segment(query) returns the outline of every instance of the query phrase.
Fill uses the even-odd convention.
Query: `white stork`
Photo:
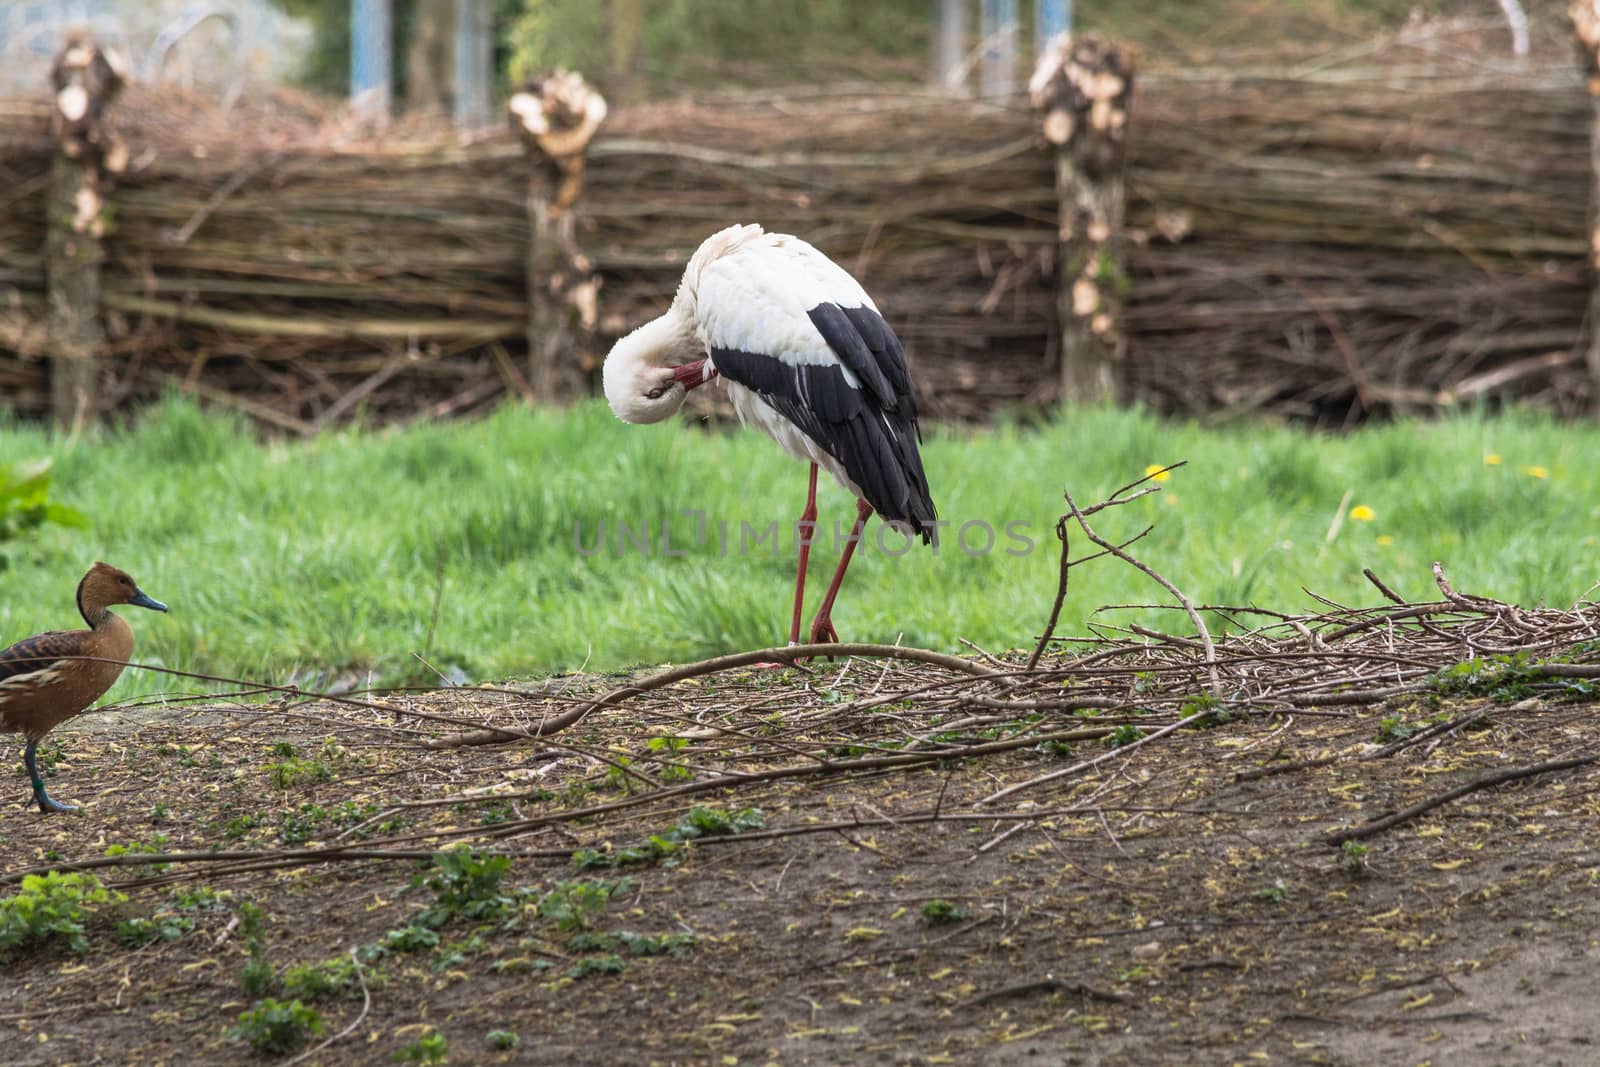
[[[808,243],[790,235],[765,233],[758,224],[726,228],[705,240],[690,259],[670,309],[615,343],[604,364],[604,391],[616,416],[635,425],[659,422],[680,410],[688,391],[715,378],[723,384],[742,423],[763,431],[793,456],[811,465],[807,499],[797,527],[801,530],[790,642],[798,643],[809,549],[816,520],[816,488],[819,465],[857,498],[857,518],[810,631],[811,643],[838,641],[830,612],[857,541],[874,510],[899,532],[931,541],[936,514],[919,454],[916,410],[902,346],[863,288],[849,274]]]

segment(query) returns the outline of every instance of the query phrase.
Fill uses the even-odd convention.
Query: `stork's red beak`
[[[681,385],[687,390],[691,390],[704,384],[716,373],[714,369],[708,372],[705,365],[706,361],[702,359],[673,368],[672,377],[674,382]]]

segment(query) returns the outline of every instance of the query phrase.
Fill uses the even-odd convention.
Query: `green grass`
[[[87,514],[87,529],[45,527],[22,545],[0,577],[0,644],[43,629],[76,625],[73,586],[95,558],[124,566],[171,615],[122,608],[138,634],[137,660],[193,670],[315,685],[337,675],[431,681],[410,653],[474,681],[679,660],[782,641],[794,571],[789,552],[739,554],[740,524],[792,523],[803,501],[805,470],[756,432],[714,432],[683,423],[643,428],[620,425],[598,402],[567,413],[508,407],[484,421],[333,433],[308,443],[258,443],[242,425],[172,401],[125,428],[73,441],[0,421],[0,458],[53,457],[56,499]],[[1442,559],[1459,588],[1522,603],[1569,604],[1596,583],[1600,518],[1600,429],[1523,415],[1384,425],[1342,439],[1259,425],[1214,429],[1132,413],[1090,410],[1036,428],[933,429],[923,451],[940,514],[953,522],[938,553],[919,545],[893,559],[871,538],[852,569],[835,618],[843,637],[956,649],[962,636],[994,649],[1026,645],[1043,621],[1054,589],[1058,552],[1051,532],[1065,485],[1085,504],[1142,475],[1149,464],[1188,459],[1159,494],[1095,519],[1103,534],[1127,537],[1149,522],[1157,528],[1135,551],[1200,601],[1312,608],[1302,586],[1351,604],[1377,599],[1359,573],[1369,565],[1405,595],[1430,595],[1429,562]],[[1062,628],[1076,634],[1100,605],[1162,600],[1159,590],[1126,566],[1102,560],[1076,571]],[[824,542],[815,554],[810,610],[836,558],[828,532],[852,514],[848,496],[830,484],[820,494]],[[993,552],[973,556],[956,547],[955,527],[972,520],[1000,530],[1013,521],[1035,544],[1027,555],[1001,533]],[[196,684],[130,671],[114,696],[193,690]],[[1376,514],[1371,522],[1346,521],[1333,544],[1324,539],[1345,491]],[[651,527],[652,552],[616,551],[617,522]],[[575,523],[588,546],[603,521],[610,545],[595,557],[578,552]],[[692,545],[693,508],[711,519],[710,545]],[[660,553],[660,525],[669,520],[679,557]],[[1175,614],[1105,616],[1185,625]],[[718,551],[716,524],[727,523],[728,553]],[[437,626],[429,638],[441,559]]]

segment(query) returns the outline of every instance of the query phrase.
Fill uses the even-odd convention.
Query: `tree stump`
[[[76,429],[95,413],[97,407],[98,357],[106,336],[100,314],[100,270],[104,259],[105,199],[115,177],[125,169],[129,154],[107,124],[107,110],[124,83],[122,63],[113,50],[99,48],[87,34],[73,34],[53,62],[50,76],[54,95],[51,130],[57,143],[49,190],[46,259],[48,304],[48,344],[53,418],[59,426]]]
[[[1033,106],[1041,112],[1044,137],[1056,148],[1056,175],[1060,217],[1057,262],[1062,400],[1090,403],[1114,399],[1125,342],[1122,308],[1128,282],[1123,257],[1124,162],[1134,70],[1132,52],[1089,35],[1074,38],[1063,34],[1048,42],[1028,87]]]
[[[514,92],[507,107],[513,124],[525,144],[529,166],[526,200],[530,234],[527,262],[529,381],[535,400],[548,403],[576,394],[599,363],[595,340],[600,280],[576,242],[575,209],[582,190],[586,149],[608,110],[605,100],[576,73],[558,71],[527,83]]]
[[[1590,197],[1588,215],[1590,290],[1588,305],[1588,337],[1586,341],[1585,356],[1590,384],[1590,409],[1600,415],[1600,0],[1577,0],[1568,10],[1575,34],[1580,64],[1586,76],[1586,84],[1592,107],[1590,151]]]

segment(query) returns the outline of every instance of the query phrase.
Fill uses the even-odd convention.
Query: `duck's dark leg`
[[[866,521],[873,513],[873,508],[864,499],[857,499],[857,514],[850,536],[843,549],[836,571],[824,597],[811,629],[810,639],[812,643],[835,643],[840,640],[831,620],[831,610],[856,546],[862,536]]]
[[[36,753],[38,740],[29,740],[24,751],[24,762],[32,787],[35,799],[41,811],[47,814],[54,812],[74,812],[80,809],[76,806],[62,803],[55,800],[49,796],[43,779],[37,767]]]

